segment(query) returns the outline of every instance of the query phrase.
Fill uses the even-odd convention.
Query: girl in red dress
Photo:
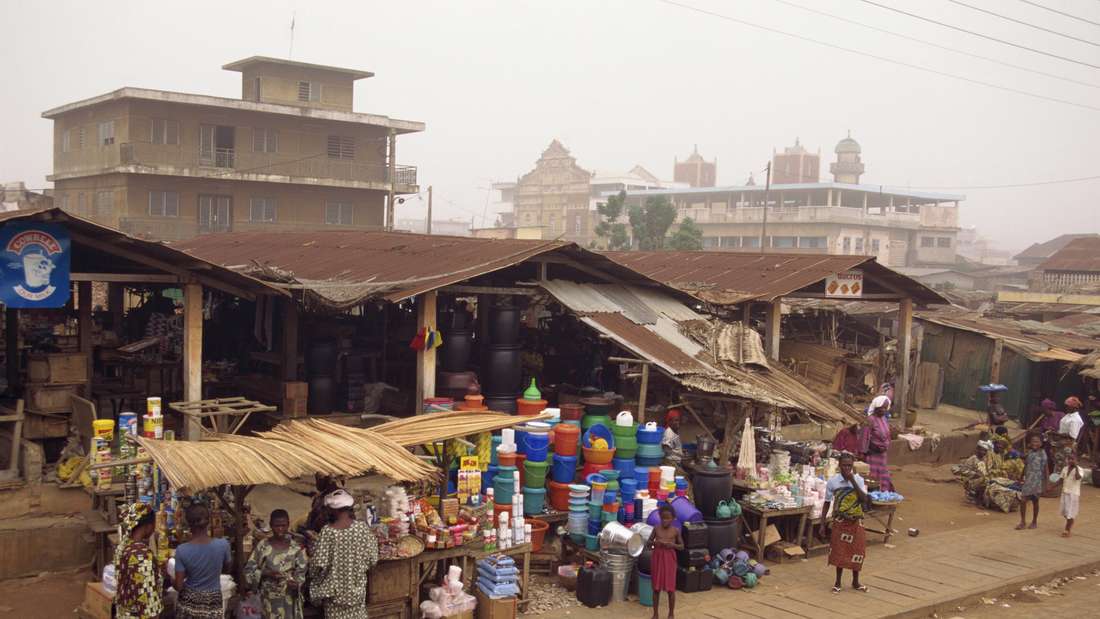
[[[647,546],[652,549],[651,570],[651,579],[654,596],[653,619],[657,619],[659,606],[660,592],[667,591],[669,598],[669,608],[668,619],[674,619],[677,561],[676,551],[684,548],[680,530],[672,526],[675,518],[671,505],[663,503],[659,507],[660,525],[654,528]]]

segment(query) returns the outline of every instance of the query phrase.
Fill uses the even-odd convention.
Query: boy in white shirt
[[[1061,513],[1066,520],[1066,525],[1061,537],[1070,537],[1072,527],[1079,510],[1079,502],[1082,474],[1082,470],[1077,464],[1077,457],[1075,453],[1069,453],[1066,457],[1066,466],[1061,470],[1060,475],[1063,480],[1063,487],[1061,499]]]

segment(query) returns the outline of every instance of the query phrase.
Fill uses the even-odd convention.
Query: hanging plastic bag
[[[253,593],[239,600],[235,613],[235,619],[261,619],[262,615],[262,607],[260,598],[257,593]]]

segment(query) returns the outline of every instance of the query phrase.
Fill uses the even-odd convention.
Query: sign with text
[[[71,249],[69,236],[65,228],[59,225],[42,223],[9,223],[0,227],[0,246],[3,252],[3,267],[0,276],[0,303],[11,308],[62,308],[70,299],[70,263]]]
[[[833,298],[861,298],[863,289],[863,275],[862,271],[856,270],[849,270],[849,271],[827,276],[825,280],[825,291],[826,297]]]

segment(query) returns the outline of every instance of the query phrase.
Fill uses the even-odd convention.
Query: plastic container
[[[617,414],[615,421],[615,426],[633,428],[634,426],[634,421],[633,414],[629,411],[624,410]]]
[[[515,467],[517,460],[517,454],[514,452],[497,452],[497,464],[503,467],[508,466]]]
[[[612,450],[615,446],[615,438],[610,429],[602,423],[597,423],[585,428],[581,443],[583,448],[591,448],[593,444],[593,439],[597,437],[604,439],[607,443],[607,447]]]
[[[650,574],[644,574],[636,570],[637,582],[637,591],[639,604],[648,607],[653,607],[653,597],[652,580]]]
[[[712,556],[716,556],[724,550],[729,549],[736,549],[739,538],[739,519],[735,518],[725,520],[705,520],[708,528],[707,541],[707,548]]]
[[[516,455],[516,467],[522,486],[525,482],[525,468],[524,464],[526,461],[526,454],[518,453]]]
[[[639,426],[637,431],[636,438],[640,448],[644,444],[659,445],[665,429],[653,422],[649,422],[643,426]]]
[[[576,421],[580,421],[584,412],[584,405],[578,402],[576,403],[560,403],[559,406],[561,412],[560,417],[562,421],[571,420]]]
[[[608,398],[600,396],[581,398],[580,403],[585,407],[585,416],[606,416],[610,415],[614,401]]]
[[[592,475],[598,474],[602,470],[606,469],[608,465],[607,464],[585,463],[580,474],[583,479],[587,479]]]
[[[633,457],[621,457],[618,447],[616,449],[616,456],[612,461],[612,467],[619,472],[620,479],[629,479],[633,480],[635,475],[635,462]]]
[[[493,483],[494,495],[494,503],[497,505],[511,505],[514,486],[512,479],[504,479],[498,474]]]
[[[547,490],[548,498],[551,508],[558,511],[566,511],[570,509],[570,505],[569,484],[563,483],[558,483],[554,481],[549,481],[547,485]]]
[[[708,543],[708,525],[704,522],[684,522],[681,529],[683,542],[686,549],[703,549],[709,552]]]
[[[626,478],[620,478],[619,483],[620,487],[620,491],[624,497],[624,500],[628,495],[632,501],[637,491],[637,480],[631,476]]]
[[[547,491],[545,488],[525,488],[523,490],[524,515],[529,516],[541,514],[544,510]]]
[[[635,455],[636,466],[643,466],[648,468],[659,466],[663,460],[664,456],[664,452],[662,448],[659,444],[645,444],[639,443]]]
[[[552,458],[551,472],[550,473],[552,480],[561,484],[571,484],[576,475],[577,463],[577,457],[561,455],[556,453]]]
[[[550,463],[546,461],[532,461],[529,459],[524,462],[525,475],[524,480],[525,487],[536,488],[541,488],[545,486],[546,482],[547,473],[550,467]]]
[[[524,433],[523,439],[524,443],[524,448],[523,453],[526,457],[527,461],[541,462],[545,462],[548,456],[549,438],[548,432],[535,433],[530,431]]]
[[[521,416],[535,416],[542,412],[547,406],[547,401],[542,399],[536,400],[530,400],[523,398],[516,399],[517,414]]]
[[[585,534],[585,546],[587,550],[592,551],[597,551],[599,548],[599,539],[598,535],[590,534]]]
[[[608,484],[606,479],[600,476],[598,480],[589,480],[591,487],[591,502],[593,503],[602,504],[604,495],[606,492]]]
[[[615,448],[600,450],[594,449],[587,447],[582,448],[585,464],[605,465],[603,468],[610,464],[615,454]]]
[[[546,532],[549,528],[549,523],[536,519],[530,519],[527,523],[531,528],[531,536],[532,552],[538,553],[542,548]]]
[[[571,424],[562,423],[554,426],[554,451],[556,455],[571,456],[576,456],[580,437],[580,428]]]

